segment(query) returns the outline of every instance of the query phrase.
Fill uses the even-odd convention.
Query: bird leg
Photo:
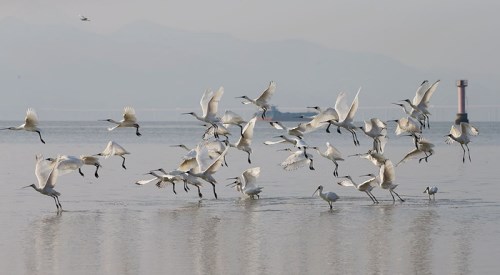
[[[373,195],[370,195],[369,191],[365,191],[365,192],[370,198],[373,202],[374,203],[376,203],[376,199],[375,201],[374,198],[371,196]]]
[[[42,139],[41,132],[40,131],[35,131],[38,133],[40,140],[44,145],[45,143],[46,142]]]
[[[369,191],[367,192],[371,195],[375,202],[376,203],[378,204],[379,202],[373,194]]]
[[[265,120],[265,116],[267,109],[268,108],[263,107],[262,108],[263,111],[261,116],[263,120],[264,118]]]
[[[56,199],[56,196],[52,196],[54,199],[56,206],[58,212],[59,210],[59,206]]]
[[[242,137],[243,135],[243,126],[239,124],[236,125],[240,127],[240,133]]]
[[[338,177],[338,164],[335,162],[334,161],[335,167],[333,174],[335,177]]]
[[[333,208],[332,202],[328,201],[330,208],[331,211]]]
[[[198,195],[200,199],[202,198],[202,194],[200,190],[200,188],[198,185],[196,186],[198,190]]]
[[[184,188],[185,192],[188,192],[190,190],[187,184],[187,180],[184,180]]]
[[[99,177],[98,172],[100,166],[96,164],[95,167],[96,165],[96,169],[94,175],[97,179]]]
[[[125,158],[122,154],[121,157],[123,158],[122,165],[123,168],[126,169],[125,164]]]
[[[173,190],[174,194],[177,194],[175,190],[175,183],[172,181]]]
[[[134,127],[136,127],[136,134],[137,136],[141,136],[141,134],[139,132],[139,126],[138,125]]]
[[[217,194],[215,188],[215,184],[213,183],[211,183],[213,187],[213,192],[216,199],[218,199]]]
[[[468,145],[469,144],[465,144],[465,145],[467,148],[469,160],[471,163],[470,151]]]
[[[311,170],[315,170],[315,168],[313,166],[313,159],[308,159],[310,160],[309,169]]]
[[[326,129],[326,132],[329,133],[330,133],[330,127],[332,124],[333,123],[329,123]]]
[[[428,156],[426,151],[425,153],[424,151],[425,157],[423,157],[419,159],[419,164],[423,158],[424,159],[425,159],[426,162],[428,162],[428,158],[432,155],[432,152],[428,153],[430,154]]]
[[[250,153],[251,152],[247,152],[248,156],[248,158],[247,159],[249,164],[251,164]],[[227,166],[227,165],[226,164],[226,166]]]
[[[84,176],[83,171],[82,173],[81,168],[79,168],[78,171],[81,176]]]
[[[465,149],[463,145],[464,144],[460,144],[463,150],[463,164],[465,161],[465,153],[466,155]]]
[[[397,195],[397,196],[401,201],[402,202],[406,201],[400,197],[395,191],[391,190],[390,189],[392,195],[392,193],[393,193]]]

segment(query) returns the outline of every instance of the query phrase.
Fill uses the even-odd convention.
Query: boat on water
[[[271,105],[271,109],[267,110],[266,115],[266,116],[263,120],[261,116],[262,114],[262,110],[254,114],[258,116],[258,120],[269,121],[307,121],[311,119],[309,118],[317,114],[316,112],[281,112],[275,105]]]

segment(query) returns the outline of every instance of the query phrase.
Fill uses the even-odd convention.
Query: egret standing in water
[[[42,138],[41,134],[41,130],[37,127],[38,125],[38,118],[36,113],[34,109],[30,108],[26,111],[25,123],[19,126],[15,127],[11,127],[0,129],[1,130],[23,130],[31,132],[35,132],[38,133],[41,142],[45,144],[45,142]]]
[[[260,194],[263,188],[258,186],[255,184],[260,174],[260,167],[253,167],[255,168],[250,168],[244,171],[240,177],[230,178],[236,180],[235,182],[230,184],[235,186],[238,191],[254,199],[254,195],[258,197],[256,198],[260,198],[259,194]]]
[[[329,204],[331,210],[333,207],[332,203],[339,199],[338,195],[336,193],[332,192],[323,193],[323,187],[324,186],[320,185],[313,194],[312,196],[319,192],[319,196]]]
[[[379,183],[380,188],[389,190],[389,191],[395,203],[395,198],[393,194],[396,194],[399,199],[403,202],[406,201],[400,197],[394,190],[398,185],[393,183],[395,179],[395,171],[393,163],[392,163],[388,158],[380,168],[380,185]]]
[[[62,207],[60,202],[58,198],[61,194],[54,189],[59,174],[59,170],[57,168],[61,160],[60,156],[54,161],[46,161],[40,153],[36,157],[36,161],[35,174],[38,181],[38,185],[32,184],[24,187],[24,188],[31,187],[40,193],[51,197],[54,199],[58,212],[62,211]]]
[[[426,188],[423,193],[427,193],[429,196],[429,200],[431,200],[431,195],[433,195],[433,199],[435,200],[435,193],[439,192],[438,191],[438,189],[435,185],[434,187],[426,187]]]
[[[138,136],[142,136],[139,132],[139,125],[137,122],[135,111],[132,107],[124,107],[123,119],[119,122],[112,119],[108,119],[102,120],[100,121],[107,121],[118,125],[108,128],[109,132],[117,128],[122,127],[132,127],[136,128],[136,135]]]

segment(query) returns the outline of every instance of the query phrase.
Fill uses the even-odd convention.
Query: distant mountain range
[[[216,33],[199,33],[176,30],[146,22],[137,22],[110,34],[98,34],[83,26],[78,28],[65,25],[37,25],[8,18],[0,21],[0,80],[3,93],[10,95],[0,102],[0,119],[18,119],[23,117],[25,109],[30,106],[39,109],[39,114],[50,120],[67,119],[94,119],[118,113],[126,105],[134,105],[140,118],[151,120],[179,120],[181,111],[190,110],[200,112],[199,101],[206,88],[215,89],[224,85],[225,91],[219,109],[231,109],[251,115],[257,109],[242,105],[234,97],[244,95],[255,98],[265,89],[271,79],[277,82],[277,90],[271,102],[284,110],[288,107],[296,108],[314,105],[333,106],[338,92],[347,91],[351,100],[358,88],[363,87],[360,96],[360,110],[367,109],[378,113],[396,108],[389,103],[406,98],[412,98],[417,87],[425,79],[442,81],[431,103],[437,105],[456,105],[456,88],[454,83],[461,76],[439,71],[421,71],[383,55],[335,50],[298,40],[276,41],[264,43],[256,43],[240,40],[230,36]],[[487,76],[469,80],[471,90],[482,92],[480,97],[469,95],[470,104],[480,105],[496,102],[492,82]],[[450,120],[454,119],[455,110],[450,110]]]

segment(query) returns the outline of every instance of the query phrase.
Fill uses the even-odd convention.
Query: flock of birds
[[[264,145],[286,144],[291,146],[283,150],[290,151],[290,155],[280,164],[284,170],[288,171],[306,167],[314,171],[312,150],[333,163],[334,167],[333,174],[339,181],[340,186],[353,187],[366,194],[375,203],[380,203],[371,191],[376,187],[388,190],[395,203],[395,195],[401,202],[405,201],[395,190],[398,185],[395,181],[395,167],[413,159],[426,162],[433,154],[433,144],[424,138],[424,133],[430,126],[429,102],[439,83],[439,80],[431,84],[426,80],[418,87],[413,100],[407,99],[394,103],[402,108],[405,114],[399,119],[385,122],[375,117],[365,121],[363,126],[358,126],[353,122],[359,103],[360,88],[349,106],[346,92],[340,92],[333,107],[322,108],[317,106],[310,107],[318,113],[294,127],[287,127],[278,121],[271,121],[270,125],[283,133],[276,136],[276,140],[265,141]],[[192,116],[203,123],[203,138],[193,149],[181,144],[172,146],[182,147],[187,151],[181,159],[177,168],[167,171],[162,168],[152,170],[147,173],[151,178],[138,180],[135,184],[142,185],[153,183],[160,188],[171,185],[174,193],[176,183],[182,182],[184,190],[188,192],[192,186],[197,188],[199,199],[203,196],[200,188],[205,183],[211,184],[214,196],[217,200],[215,173],[222,167],[227,165],[225,157],[231,147],[247,153],[247,162],[251,165],[252,141],[257,115],[247,121],[233,111],[227,110],[222,116],[218,114],[218,105],[225,91],[221,86],[217,91],[205,90],[200,102],[202,112],[200,115],[194,112],[184,113]],[[37,191],[54,199],[58,211],[63,211],[59,199],[60,193],[54,189],[59,176],[78,170],[83,177],[82,166],[87,165],[96,167],[94,176],[99,178],[98,171],[101,166],[98,158],[103,157],[119,156],[123,159],[122,166],[125,170],[125,156],[130,153],[123,147],[114,141],[110,141],[100,154],[75,156],[61,155],[54,158],[45,158],[41,155],[36,155],[35,173],[39,184],[28,185]],[[361,132],[373,140],[373,146],[365,153],[351,155],[367,159],[377,167],[379,173],[363,175],[368,179],[358,184],[349,176],[339,176],[339,162],[344,160],[341,152],[330,143],[326,141],[326,150],[322,151],[316,146],[310,146],[306,141],[308,133],[325,128],[328,133],[333,124],[339,134],[343,129],[352,135],[354,146],[360,146],[357,133]],[[387,141],[387,122],[396,123],[395,135],[412,137],[411,150],[396,164],[384,156],[384,151]],[[263,188],[257,185],[261,167],[252,167],[242,172],[241,175],[230,179],[235,181],[228,184],[237,191],[252,199],[259,196]],[[458,142],[463,150],[462,162],[465,162],[467,149],[468,158],[471,162],[469,146],[470,137],[479,134],[478,128],[463,122],[458,125],[452,125],[450,131],[446,136],[446,143]],[[255,99],[244,96],[236,97],[243,99],[243,104],[253,104],[259,108],[262,119],[266,119],[266,112],[270,107],[270,100],[276,90],[276,83],[272,80],[268,87]],[[122,120],[118,121],[111,119],[102,120],[114,124],[109,131],[119,128],[135,128],[135,135],[141,136],[134,108],[125,107]],[[34,109],[28,109],[24,124],[16,127],[9,127],[0,130],[23,130],[38,133],[41,142],[45,143],[38,125],[38,119]],[[333,204],[339,197],[333,192],[324,192],[321,184],[315,192],[333,208]],[[240,128],[238,140],[234,143],[230,142],[228,128],[232,125]],[[438,187],[427,187],[424,192],[435,198]]]

